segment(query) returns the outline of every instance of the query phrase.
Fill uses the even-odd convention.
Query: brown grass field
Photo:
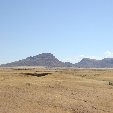
[[[55,68],[33,67],[19,67],[17,68],[0,68],[0,113],[113,113],[113,69],[85,69],[59,68]]]

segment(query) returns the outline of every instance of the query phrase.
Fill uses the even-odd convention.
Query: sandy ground
[[[50,69],[39,67],[41,68],[27,68],[21,67],[23,68],[4,68],[0,68],[0,113],[113,113],[113,88],[112,83],[110,86],[109,83],[113,81],[113,70],[111,69],[58,69]],[[48,73],[48,75],[39,77],[37,76],[43,73]]]

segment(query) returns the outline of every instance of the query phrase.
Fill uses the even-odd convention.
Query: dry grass
[[[34,67],[30,68],[24,67],[20,67],[22,68],[0,68],[0,113],[113,113],[113,86],[109,84],[113,82],[113,70],[111,69],[49,69],[41,67]],[[34,74],[37,75],[46,75],[44,76],[33,76]]]

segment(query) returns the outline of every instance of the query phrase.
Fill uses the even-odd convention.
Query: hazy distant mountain
[[[43,53],[32,57],[31,56],[26,58],[26,59],[21,60],[10,63],[0,65],[3,67],[22,66],[41,66],[56,67],[73,67],[88,68],[113,68],[113,58],[105,58],[102,60],[98,60],[94,59],[84,58],[79,62],[75,64],[73,64],[69,62],[65,62],[65,63],[61,61],[58,60],[53,54],[49,53]]]
[[[73,64],[69,62],[65,62],[65,67],[75,67],[75,64]]]

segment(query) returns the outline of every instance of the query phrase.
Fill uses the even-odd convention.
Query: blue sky
[[[49,52],[53,53],[55,56],[61,60],[66,61],[76,62],[85,57],[95,58],[100,59],[104,57],[113,57],[113,0],[0,0],[0,64],[17,60],[25,58],[29,56],[33,56],[44,52],[48,53]]]

